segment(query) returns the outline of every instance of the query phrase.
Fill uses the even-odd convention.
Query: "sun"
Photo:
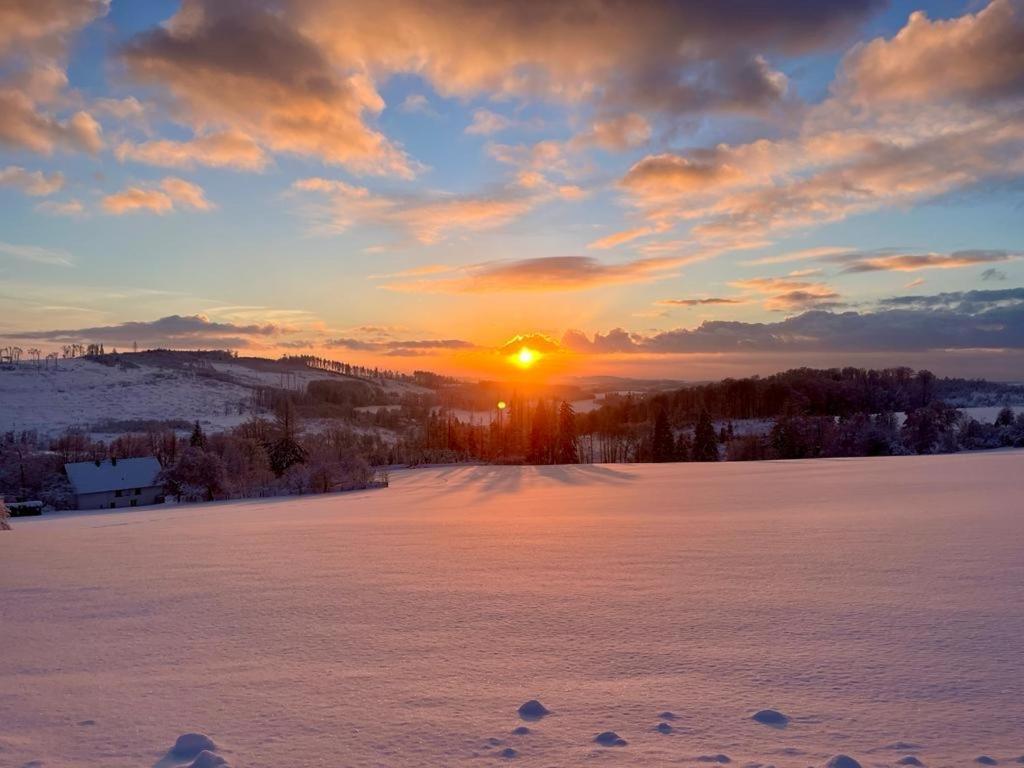
[[[540,360],[541,355],[538,351],[526,346],[522,346],[517,352],[510,356],[510,359],[513,364],[523,369],[527,369],[531,367]]]

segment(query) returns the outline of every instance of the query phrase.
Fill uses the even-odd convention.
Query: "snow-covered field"
[[[983,755],[1008,765],[1024,754],[1024,451],[943,456],[694,465],[434,468],[393,474],[392,488],[341,495],[19,519],[0,542],[0,766],[162,768],[190,761],[167,752],[182,733],[205,732],[232,766],[267,768],[361,766],[632,765],[820,766],[841,753],[866,766],[891,766],[911,755],[927,766],[967,766]],[[552,714],[526,723],[516,708],[536,697]],[[789,717],[786,727],[760,724],[750,715],[768,707]],[[593,739],[613,730],[627,745],[604,747]]]

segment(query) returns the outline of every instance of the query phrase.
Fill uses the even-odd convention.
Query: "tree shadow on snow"
[[[481,494],[510,494],[519,491],[524,482],[535,476],[564,485],[579,486],[606,484],[618,485],[635,481],[635,474],[598,465],[543,465],[541,466],[478,466],[467,472],[467,480],[478,487]]]

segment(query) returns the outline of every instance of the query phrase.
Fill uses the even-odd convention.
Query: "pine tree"
[[[653,462],[671,462],[674,458],[675,448],[673,434],[665,408],[658,408],[655,419],[651,441],[652,458]]]
[[[579,462],[579,455],[575,413],[570,403],[562,401],[558,414],[558,423],[557,444],[555,460],[557,464],[574,464]]]
[[[191,446],[205,449],[206,445],[206,438],[199,421],[196,419],[189,442]]]
[[[290,398],[283,400],[277,411],[275,420],[278,434],[277,438],[271,441],[265,446],[269,463],[275,475],[279,477],[292,466],[306,462],[306,452],[296,439],[297,423],[294,406]]]
[[[707,411],[702,411],[696,425],[692,453],[692,460],[701,462],[718,461],[719,459],[717,438],[711,418]]]
[[[543,400],[539,400],[534,411],[529,436],[527,450],[527,461],[532,464],[546,464],[551,463],[551,456],[553,452],[552,444],[552,428],[549,410]]]

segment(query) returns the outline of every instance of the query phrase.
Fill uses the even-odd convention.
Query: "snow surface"
[[[230,766],[268,768],[360,766],[615,765],[821,766],[841,754],[864,766],[892,766],[912,755],[929,767],[972,765],[982,755],[1010,765],[1024,752],[1024,451],[945,456],[746,463],[553,467],[453,467],[395,472],[389,489],[328,496],[54,515],[16,522],[0,540],[0,766],[162,768],[191,762],[170,751],[183,733],[205,734]],[[518,707],[533,698],[551,712],[522,731]],[[786,715],[784,727],[759,724],[752,715],[767,708]],[[627,744],[607,747],[594,739],[609,730]]]

